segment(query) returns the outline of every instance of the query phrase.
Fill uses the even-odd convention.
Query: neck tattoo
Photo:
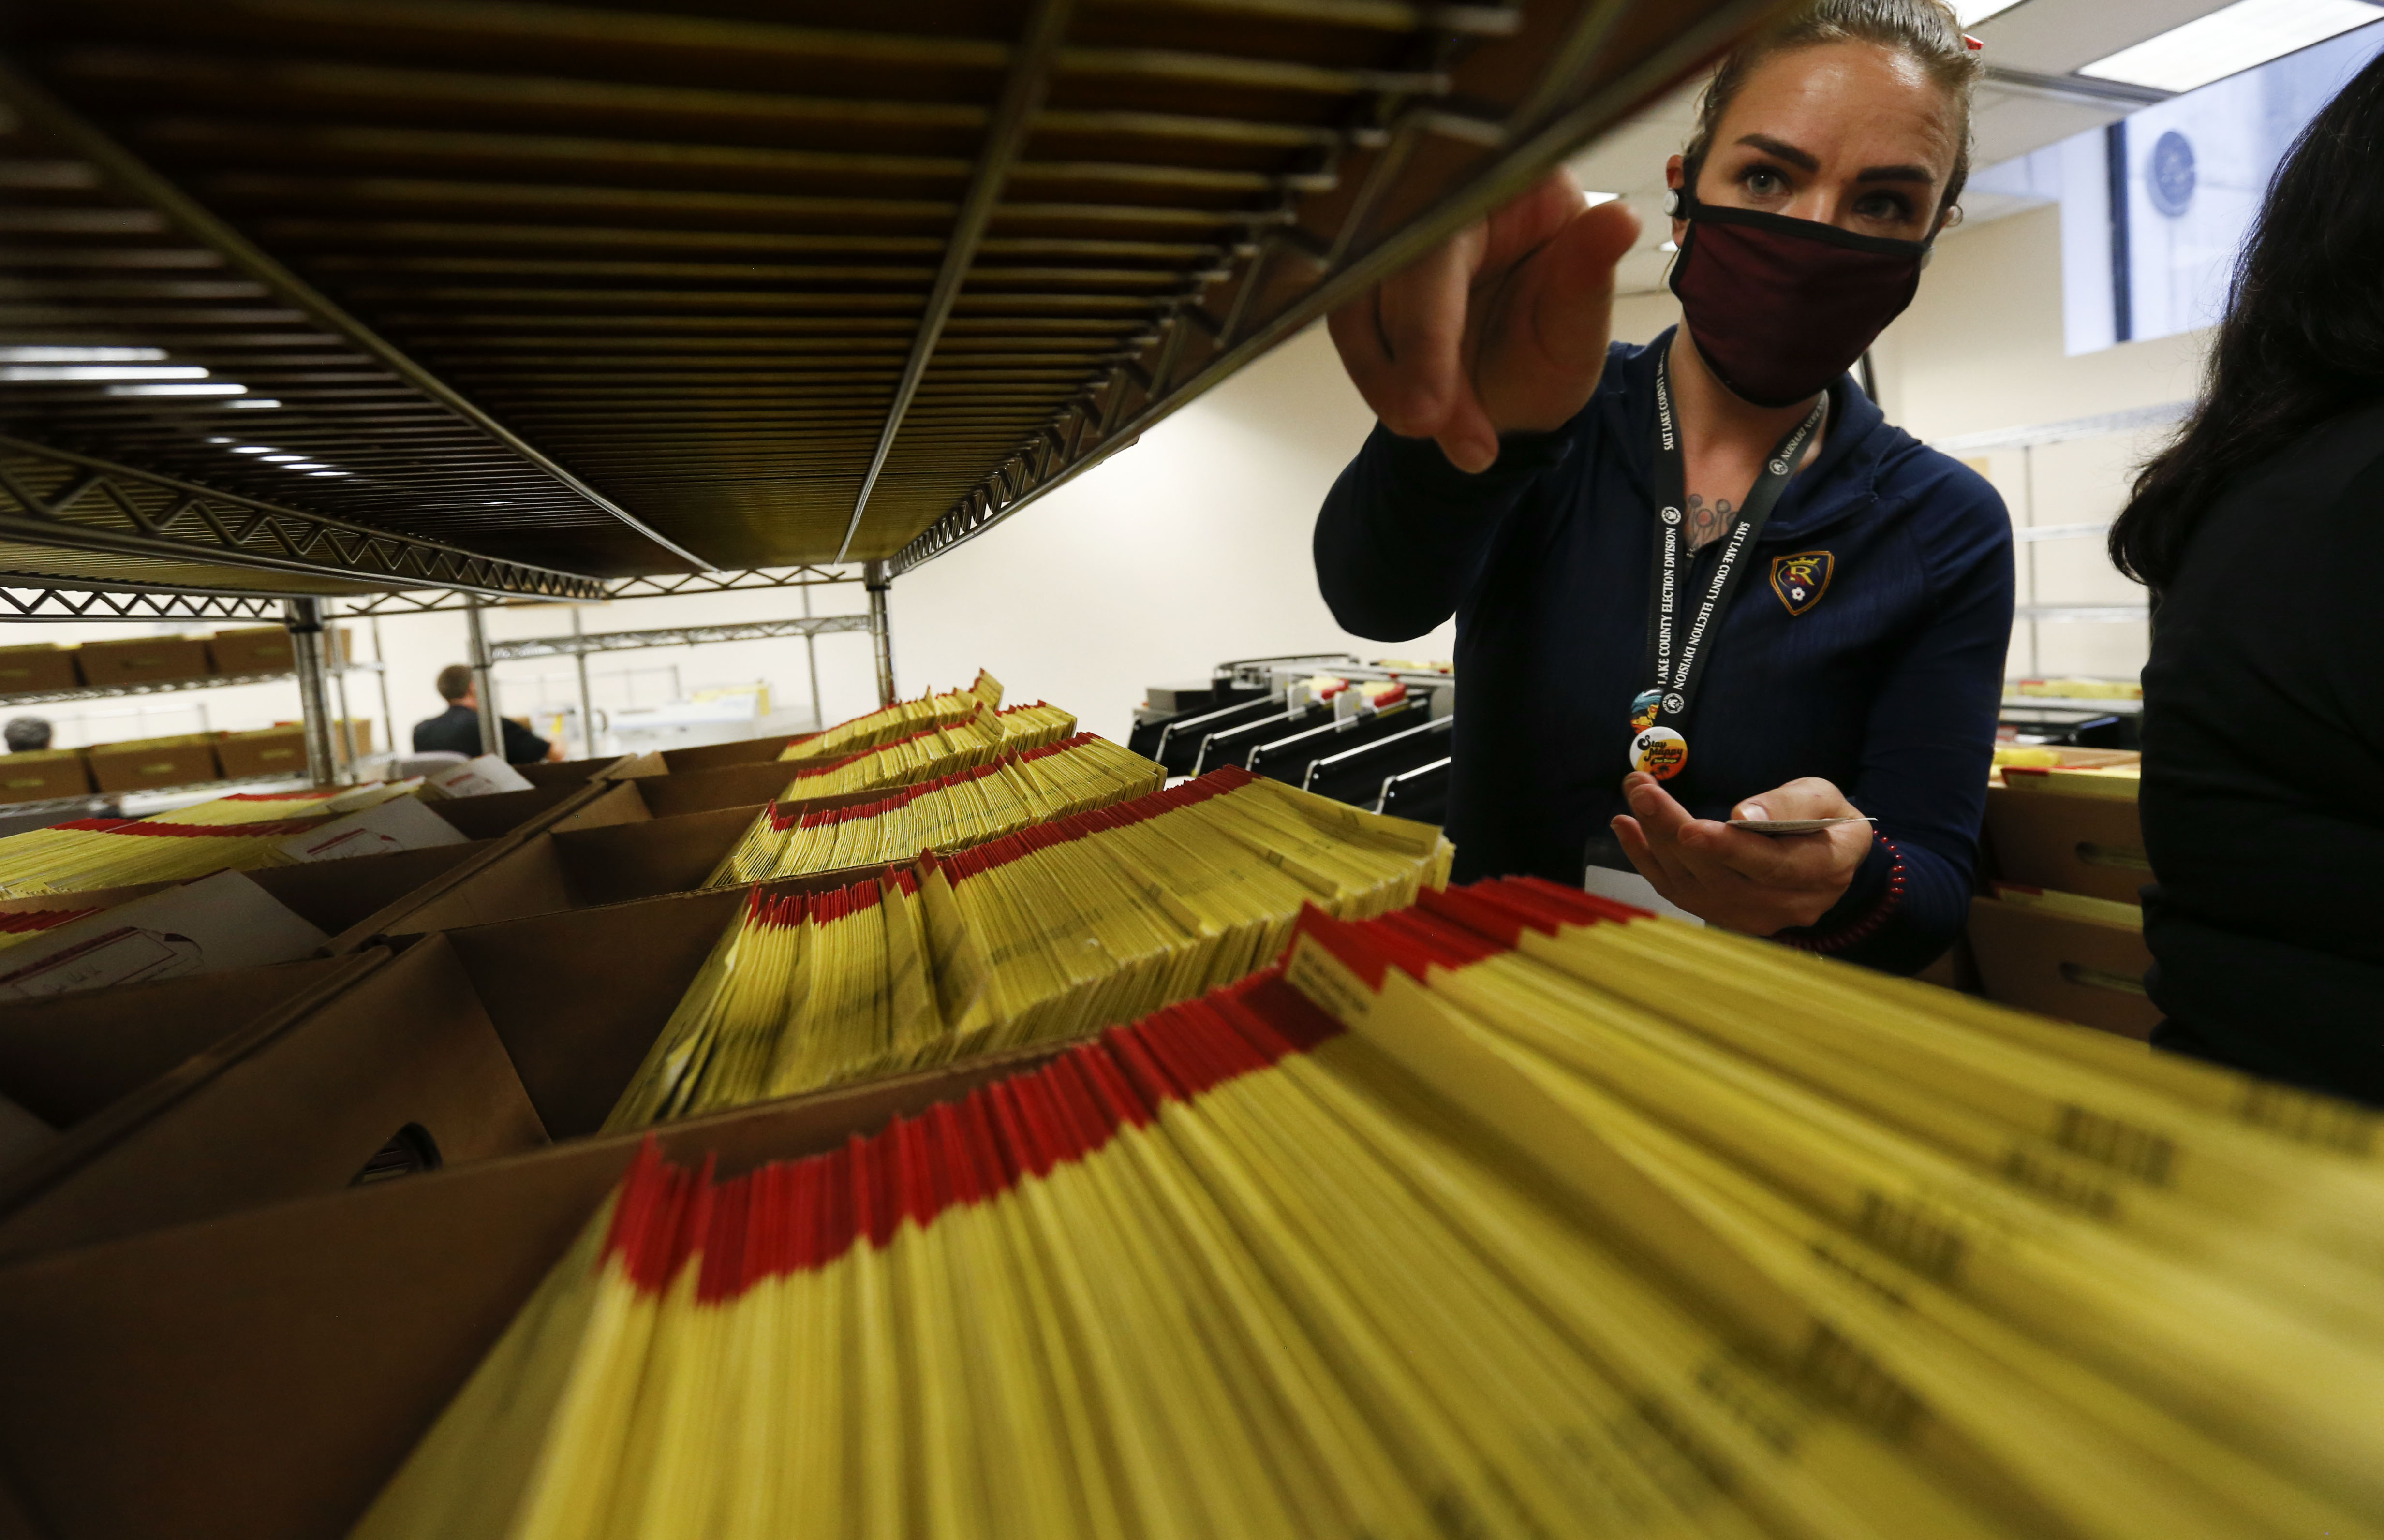
[[[1699,550],[1728,531],[1733,524],[1736,507],[1729,499],[1717,499],[1709,504],[1702,495],[1692,492],[1687,495],[1685,528],[1689,550]]]

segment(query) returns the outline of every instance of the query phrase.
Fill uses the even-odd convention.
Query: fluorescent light
[[[318,462],[299,462],[287,464],[283,468],[295,472],[315,472],[329,468]]]
[[[205,443],[217,446],[230,445],[234,441],[229,437],[210,437],[205,439]]]
[[[265,456],[265,462],[279,464],[294,463],[305,462],[309,458],[302,454],[279,453],[271,453]]]
[[[1986,19],[2011,8],[2021,0],[1957,0],[1956,10],[1958,24],[1967,27]]]
[[[244,409],[279,409],[282,404],[279,400],[261,398],[247,398],[230,401],[229,405],[234,408]]]
[[[0,347],[0,363],[140,363],[163,361],[167,355],[163,349],[146,347],[74,346],[27,346]]]
[[[270,454],[275,452],[269,446],[242,445],[235,447],[232,451],[237,454],[251,455]]]
[[[2383,18],[2384,10],[2363,0],[2239,0],[2233,4],[2079,68],[2077,74],[2173,92],[2185,92]]]
[[[219,397],[243,394],[247,388],[244,385],[230,382],[208,383],[118,385],[107,386],[106,394],[113,396],[128,396]]]
[[[352,474],[344,471],[325,469],[309,472],[310,475],[319,477],[343,477]]]
[[[0,381],[78,382],[137,380],[196,380],[207,378],[209,371],[201,366],[69,363],[40,363],[0,366]]]

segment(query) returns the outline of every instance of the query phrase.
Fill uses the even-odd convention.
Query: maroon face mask
[[[1704,204],[1681,191],[1671,211],[1689,223],[1669,278],[1699,352],[1715,376],[1734,394],[1757,406],[1786,407],[1808,400],[1843,375],[1913,298],[1931,243],[1858,235],[1826,224],[1751,210]]]

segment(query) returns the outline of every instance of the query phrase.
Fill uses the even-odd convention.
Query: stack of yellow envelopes
[[[651,1146],[361,1522],[360,1540],[645,1535],[878,1537],[1611,1535],[1815,1540],[2198,1540],[2378,1535],[2384,1482],[2384,1192],[2368,1115],[2103,1037],[1523,881],[1426,894],[1415,908],[1357,924],[1310,912],[1282,969],[1175,1007],[835,1152],[723,1179],[664,1164]]]

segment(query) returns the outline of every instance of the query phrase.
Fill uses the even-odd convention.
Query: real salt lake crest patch
[[[1834,572],[1834,558],[1831,552],[1820,550],[1775,557],[1770,569],[1770,586],[1792,616],[1801,616],[1818,603],[1829,585]]]

